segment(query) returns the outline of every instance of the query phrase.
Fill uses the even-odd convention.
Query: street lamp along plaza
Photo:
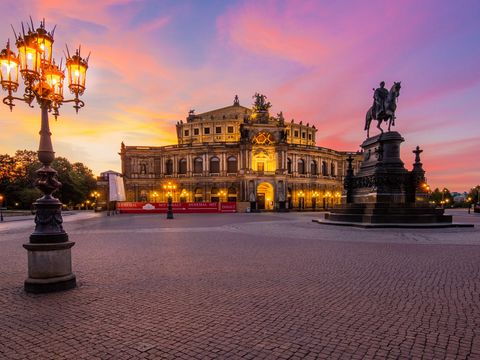
[[[45,19],[36,30],[31,18],[26,30],[22,22],[20,35],[14,31],[18,56],[12,51],[9,40],[5,48],[0,53],[0,82],[2,87],[8,94],[2,101],[12,111],[15,100],[25,102],[28,106],[33,107],[32,102],[36,100],[41,110],[41,125],[38,158],[43,166],[38,170],[35,185],[45,195],[33,203],[36,209],[35,230],[31,235],[28,243],[24,245],[28,252],[28,277],[25,282],[25,288],[27,292],[39,293],[70,289],[76,287],[76,279],[71,268],[71,248],[75,243],[68,240],[68,236],[62,227],[61,202],[51,195],[62,185],[56,178],[57,173],[51,166],[54,156],[48,117],[49,111],[56,119],[59,114],[59,109],[63,103],[73,102],[77,112],[85,104],[79,97],[85,92],[85,83],[89,56],[85,59],[81,57],[80,46],[71,57],[67,46],[66,67],[68,74],[68,88],[75,98],[67,100],[63,97],[63,85],[65,77],[61,60],[58,66],[52,56],[55,28],[49,33],[45,28]],[[19,72],[23,80],[24,86],[23,98],[14,96],[19,87]]]
[[[173,209],[172,202],[173,192],[176,188],[177,186],[169,181],[167,184],[163,185],[163,187],[166,192],[168,198],[167,209],[167,219],[173,219]]]

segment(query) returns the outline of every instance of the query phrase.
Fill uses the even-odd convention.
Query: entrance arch
[[[257,190],[257,209],[260,210],[273,210],[274,208],[273,203],[274,205],[274,189],[272,185],[268,182],[263,182],[258,185]]]

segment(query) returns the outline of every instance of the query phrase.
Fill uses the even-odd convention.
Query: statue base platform
[[[344,225],[362,227],[416,227],[420,228],[433,227],[470,227],[474,225],[470,224],[458,224],[452,223],[452,215],[444,215],[444,209],[440,208],[434,208],[419,204],[402,204],[375,203],[371,204],[348,204],[340,205],[335,208],[329,213],[325,214],[325,220],[315,221],[322,224],[337,225]]]
[[[417,156],[412,171],[408,171],[400,157],[400,146],[404,139],[398,132],[391,131],[368,138],[362,144],[364,158],[357,174],[353,175],[353,169],[349,168],[345,181],[345,189],[344,204],[336,206],[325,215],[325,220],[315,221],[323,224],[368,227],[429,227],[474,226],[470,224],[452,224],[452,215],[444,215],[444,209],[432,207],[428,202],[428,194],[424,190],[425,178],[419,155],[421,151],[417,148],[416,152]]]

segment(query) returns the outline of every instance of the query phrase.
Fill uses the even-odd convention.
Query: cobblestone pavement
[[[176,215],[175,220],[166,220],[163,215],[135,215],[103,216],[68,222],[64,225],[73,241],[74,268],[79,284],[78,288],[67,292],[39,295],[25,294],[22,285],[27,273],[26,252],[21,246],[31,231],[29,227],[0,228],[0,359],[210,359],[385,359],[480,359],[480,216],[461,213],[460,221],[477,223],[476,228],[456,229],[363,229],[334,227],[312,223],[318,213],[290,213],[286,214],[268,214]]]

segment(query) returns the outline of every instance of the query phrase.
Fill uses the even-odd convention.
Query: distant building
[[[279,210],[293,208],[320,208],[338,203],[343,189],[342,179],[345,174],[346,160],[349,154],[353,154],[355,170],[359,168],[361,154],[338,151],[316,146],[317,129],[307,124],[284,121],[282,112],[273,117],[269,113],[270,104],[263,95],[256,94],[252,109],[240,105],[236,96],[233,105],[199,114],[190,111],[185,121],[179,121],[176,126],[178,144],[158,147],[150,146],[125,146],[122,142],[120,154],[127,201],[162,202],[168,200],[163,186],[169,182],[176,185],[174,201],[198,202],[203,201],[237,201],[239,206],[249,206],[261,210]]]

